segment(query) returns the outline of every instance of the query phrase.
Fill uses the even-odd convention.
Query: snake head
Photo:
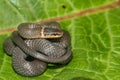
[[[41,38],[59,38],[63,36],[63,31],[61,29],[51,28],[47,27],[43,27],[41,33]]]

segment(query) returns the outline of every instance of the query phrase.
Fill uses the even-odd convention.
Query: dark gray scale
[[[60,46],[55,45],[51,42],[49,40],[43,39],[33,39],[35,40],[31,39],[33,40],[26,40],[25,43],[30,47],[36,50],[37,51],[42,53],[50,57],[56,58],[59,57],[63,56],[66,52],[66,50],[62,47],[58,47]],[[47,44],[46,45],[46,43],[47,43]]]
[[[65,30],[63,36],[59,38],[49,39],[52,43],[60,47],[65,48],[67,48],[65,47],[72,45],[70,43],[71,41],[69,33],[66,31]]]
[[[12,63],[14,68],[16,72],[24,76],[36,76],[42,74],[46,69],[47,65],[48,64],[44,62],[37,59],[29,60],[27,60],[27,56],[28,57],[20,48],[16,47],[14,50],[12,57]]]
[[[61,25],[56,22],[48,22],[40,24],[30,23],[23,23],[19,25],[18,30],[19,31],[14,31],[10,37],[6,39],[3,45],[4,49],[7,53],[7,54],[12,56],[12,61],[13,67],[17,73],[18,73],[25,76],[36,76],[42,74],[46,69],[48,63],[54,63],[65,64],[69,62],[71,60],[72,56],[70,44],[70,36],[68,32],[66,31],[61,30],[60,26]],[[42,34],[42,38],[41,36]]]
[[[26,59],[30,56],[26,54],[20,49],[20,48],[15,46],[15,45],[12,41],[10,37],[6,39],[3,45],[5,48],[4,48],[8,55],[12,55],[12,63],[13,67],[17,73],[18,73],[25,76],[36,76],[42,74],[46,69],[47,65],[48,64],[44,62],[34,58],[31,60],[32,59],[28,60]]]
[[[51,63],[61,63],[67,60],[71,55],[71,53],[65,52],[67,53],[62,56],[57,58],[52,58],[43,54],[36,51],[37,50],[31,49],[31,48],[26,45],[28,44],[25,44],[24,40],[19,36],[17,32],[13,32],[12,36],[11,37],[12,41],[18,46],[27,54],[31,56],[33,56],[33,57],[46,62]],[[45,45],[48,43],[43,44]],[[21,45],[21,43],[22,43],[22,44]]]
[[[5,50],[7,54],[11,56],[13,53],[15,46],[10,37],[6,38],[3,44],[4,50]]]
[[[40,37],[41,35],[41,31],[42,27],[38,24],[32,23],[23,23],[19,25],[18,28],[18,32],[20,35],[21,36],[24,38],[30,38],[28,39],[35,37]]]
[[[56,22],[45,22],[41,24],[40,25],[46,28],[52,28],[50,29],[54,28],[53,29],[61,30],[60,24]]]

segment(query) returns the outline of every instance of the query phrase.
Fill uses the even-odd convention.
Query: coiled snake
[[[72,54],[71,53],[70,40],[70,36],[68,32],[61,29],[59,23],[55,22],[47,22],[45,23],[40,24],[30,23],[23,23],[18,26],[18,31],[14,31],[10,37],[9,37],[5,40],[3,45],[4,49],[7,53],[7,54],[12,56],[12,64],[15,71],[20,74],[26,76],[36,76],[41,74],[46,70],[48,62],[49,63],[55,64],[54,63],[64,64],[68,63],[71,59]]]

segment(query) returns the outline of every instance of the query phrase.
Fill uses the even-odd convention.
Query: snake
[[[33,23],[22,23],[18,26],[18,30],[13,32],[8,38],[7,37],[3,44],[4,49],[8,55],[12,56],[12,64],[14,69],[17,73],[22,75],[25,76],[37,76],[43,73],[46,69],[48,65],[48,63],[53,64],[66,64],[71,60],[72,56],[71,48],[70,43],[71,41],[70,36],[68,32],[64,30],[62,30],[60,24],[57,22],[47,22],[39,24]]]

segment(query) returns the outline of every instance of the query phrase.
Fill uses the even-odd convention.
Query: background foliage
[[[12,79],[21,80],[120,80],[120,21],[120,7],[119,7],[111,9],[100,12],[98,12],[93,14],[89,14],[85,16],[75,18],[62,21],[60,21],[60,23],[63,29],[68,30],[71,35],[72,40],[71,43],[73,54],[73,58],[71,62],[67,65],[63,67],[56,68],[52,68],[48,67],[47,71],[43,74],[37,77],[24,77],[19,75],[14,72],[11,66],[11,57],[4,53],[2,45],[6,37],[7,37],[11,34],[9,33],[1,34],[0,37],[0,80],[14,80]],[[33,22],[40,21],[40,20],[53,18],[67,15],[84,10],[97,7],[111,3],[117,1],[115,0],[50,0],[0,0],[0,30],[16,27],[17,27],[17,25],[23,22]]]

